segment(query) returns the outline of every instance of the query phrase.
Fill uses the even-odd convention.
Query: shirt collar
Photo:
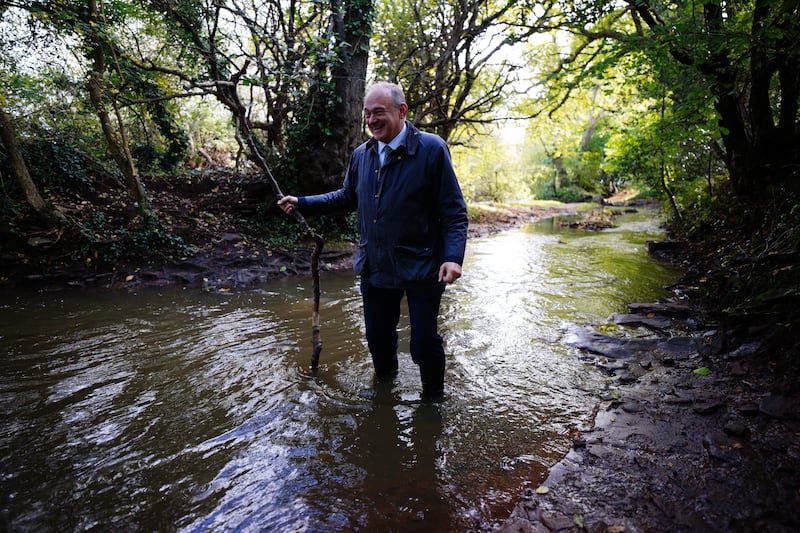
[[[408,131],[407,125],[404,123],[402,130],[388,143],[383,143],[382,141],[378,141],[378,150],[380,153],[387,144],[388,144],[391,150],[396,150],[404,141]]]

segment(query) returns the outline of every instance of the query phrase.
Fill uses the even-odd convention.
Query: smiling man
[[[377,380],[392,380],[398,373],[398,326],[401,301],[405,295],[408,305],[411,330],[410,350],[413,362],[419,366],[423,401],[438,402],[444,397],[445,355],[442,338],[438,333],[438,318],[441,298],[446,286],[460,278],[465,250],[468,222],[465,202],[452,165],[448,147],[438,136],[420,131],[406,119],[408,108],[402,89],[396,84],[381,82],[368,87],[364,101],[364,117],[372,138],[354,150],[342,187],[330,193],[302,197],[286,196],[277,203],[287,214],[296,207],[305,215],[357,211],[360,237],[354,268],[360,276],[367,341]]]

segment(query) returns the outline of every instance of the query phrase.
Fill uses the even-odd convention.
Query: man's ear
[[[401,103],[399,107],[400,112],[401,114],[401,118],[405,118],[407,114],[408,110],[408,105],[405,103]]]

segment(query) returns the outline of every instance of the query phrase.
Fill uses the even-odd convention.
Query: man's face
[[[389,90],[375,89],[367,94],[364,103],[364,111],[366,123],[370,131],[374,138],[387,144],[402,131],[406,114],[408,109],[405,103],[395,106],[393,102]]]

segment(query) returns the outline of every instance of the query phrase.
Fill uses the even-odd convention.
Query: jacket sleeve
[[[334,214],[341,214],[353,211],[357,208],[358,202],[356,190],[358,172],[356,163],[358,152],[357,150],[351,158],[342,187],[336,190],[326,193],[315,195],[303,196],[298,198],[298,206],[301,212],[305,215]]]
[[[440,228],[443,245],[443,261],[463,264],[467,239],[468,223],[467,207],[459,184],[453,168],[449,150],[442,140],[440,159],[439,199],[438,203]]]

